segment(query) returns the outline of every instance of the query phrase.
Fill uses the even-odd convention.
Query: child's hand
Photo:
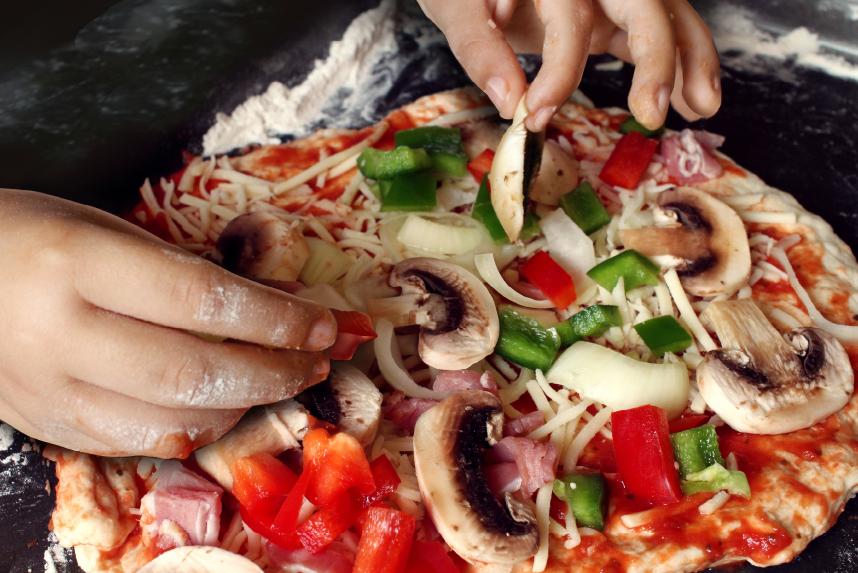
[[[472,80],[487,93],[504,117],[510,118],[518,101],[527,89],[526,79],[514,53],[542,53],[543,65],[528,91],[526,103],[530,112],[528,128],[534,131],[542,130],[558,107],[567,99],[580,81],[588,53],[609,53],[636,66],[628,105],[636,118],[647,127],[656,128],[664,122],[669,102],[688,119],[710,116],[720,107],[720,71],[717,53],[707,26],[686,0],[418,0],[426,13],[446,35],[453,51]]]
[[[328,375],[328,360],[321,351],[335,341],[336,325],[331,314],[322,307],[228,273],[222,268],[170,245],[114,216],[63,200],[31,192],[0,190],[0,251],[3,255],[0,283],[0,418],[31,436],[69,448],[104,455],[151,455],[161,457],[182,457],[226,432],[250,406],[286,399]],[[189,329],[228,338],[230,342],[210,342],[188,333]]]

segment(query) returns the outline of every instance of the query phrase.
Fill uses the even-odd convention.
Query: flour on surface
[[[714,35],[715,41],[723,60],[729,67],[755,72],[772,71],[772,63],[791,62],[798,66],[815,69],[833,76],[858,81],[858,64],[841,55],[834,53],[820,38],[818,34],[803,26],[782,33],[772,30],[766,30],[757,25],[752,12],[735,5],[725,4],[718,7],[708,20]],[[850,15],[854,9],[858,12],[858,6],[849,5]]]
[[[9,449],[12,445],[14,440],[14,429],[9,425],[4,423],[0,423],[0,451],[5,451]]]

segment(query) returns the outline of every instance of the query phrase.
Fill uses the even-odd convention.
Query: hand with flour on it
[[[521,97],[527,89],[528,129],[541,132],[556,111],[580,83],[588,54],[609,53],[636,66],[628,101],[630,109],[638,121],[650,128],[657,128],[664,122],[669,103],[690,121],[713,115],[721,105],[719,58],[710,33],[704,22],[686,0],[418,0],[425,13],[445,34],[455,55],[471,78],[491,99],[503,117],[510,118]],[[515,53],[541,53],[543,60],[541,68],[529,89]]]
[[[4,256],[0,275],[0,419],[33,437],[79,451],[104,455],[148,455],[160,457],[183,457],[227,432],[250,406],[286,399],[326,377],[330,366],[322,351],[336,340],[336,324],[330,312],[318,305],[235,276],[216,265],[189,254],[112,215],[57,198],[26,191],[0,190],[0,251]],[[222,343],[207,341],[187,331],[206,333],[230,340]]]

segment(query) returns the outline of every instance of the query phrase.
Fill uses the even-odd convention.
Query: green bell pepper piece
[[[554,494],[566,501],[576,520],[579,525],[602,531],[604,527],[605,495],[605,487],[604,478],[599,474],[571,474],[555,480],[553,487]]]
[[[434,209],[437,200],[436,195],[437,181],[434,175],[427,172],[400,175],[391,180],[383,180],[379,181],[382,202],[381,211],[430,211]]]
[[[606,225],[611,221],[611,217],[597,196],[589,182],[584,181],[572,191],[561,198],[560,202],[561,206],[568,216],[587,234],[592,233]]]
[[[562,346],[568,346],[584,338],[599,336],[612,326],[622,326],[622,319],[618,307],[613,305],[600,305],[596,304],[583,309],[565,321],[555,326],[561,338]]]
[[[527,211],[524,215],[523,225],[519,235],[520,240],[525,242],[541,233],[541,229],[538,223],[539,219],[537,215],[531,211]]]
[[[553,364],[560,347],[560,337],[555,329],[542,326],[536,319],[524,315],[509,307],[501,307],[499,311],[500,333],[495,352],[504,358],[526,368],[546,370]]]
[[[675,458],[679,465],[679,472],[681,477],[685,478],[692,474],[699,472],[709,467],[713,464],[719,464],[723,466],[725,462],[720,451],[718,437],[714,426],[708,424],[674,433],[670,436]]]
[[[619,129],[621,133],[626,134],[633,132],[637,132],[649,138],[656,138],[661,136],[664,132],[664,126],[660,127],[655,130],[650,130],[638,122],[632,115],[620,125]]]
[[[609,290],[613,290],[620,278],[624,278],[625,288],[627,292],[642,286],[656,286],[659,281],[659,267],[652,261],[640,253],[632,249],[628,249],[617,255],[600,263],[588,271],[587,275],[601,286]]]
[[[457,177],[463,176],[467,174],[468,157],[464,149],[461,137],[461,131],[457,128],[448,128],[436,126],[425,126],[396,132],[395,137],[396,146],[405,146],[416,149],[421,148],[427,151],[432,161],[432,165],[435,170]]]
[[[390,180],[397,176],[425,170],[432,166],[432,162],[427,152],[423,149],[414,149],[407,147],[398,147],[389,151],[384,151],[369,147],[363,150],[357,161],[358,168],[365,177],[378,180]]]
[[[731,494],[747,498],[751,498],[751,491],[747,477],[743,472],[735,470],[728,470],[719,463],[715,463],[701,471],[690,474],[681,483],[681,487],[686,496],[701,492],[726,491]]]
[[[679,323],[673,316],[666,315],[653,318],[634,325],[634,328],[653,353],[657,355],[662,355],[668,352],[679,352],[689,347],[692,342],[692,337]]]
[[[488,184],[488,177],[486,174],[482,181],[474,204],[472,209],[471,216],[482,223],[486,228],[493,241],[498,244],[507,242],[507,236],[495,212],[490,199]]]

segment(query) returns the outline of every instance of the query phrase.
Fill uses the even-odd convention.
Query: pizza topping
[[[853,389],[853,372],[845,348],[830,334],[818,328],[798,328],[787,334],[785,340],[751,299],[711,302],[703,315],[713,326],[721,342],[722,348],[707,353],[697,372],[697,381],[700,391],[708,406],[736,431],[760,434],[780,434],[808,427],[842,408],[848,401]]]
[[[680,362],[650,363],[640,361],[603,346],[591,342],[581,341],[574,344],[562,353],[547,374],[548,382],[566,387],[579,393],[582,397],[600,402],[614,409],[625,409],[650,404],[664,409],[670,418],[677,417],[686,407],[689,395],[689,376],[685,364]]]
[[[731,494],[750,499],[751,493],[750,487],[747,477],[743,472],[735,470],[728,470],[720,463],[715,463],[701,471],[689,474],[681,481],[682,492],[687,495],[691,495],[702,492],[712,492],[725,491]]]
[[[491,201],[498,218],[511,242],[518,240],[524,221],[524,201],[533,179],[540,167],[544,135],[529,132],[524,125],[528,112],[523,96],[516,109],[511,125],[504,134],[498,146],[489,174],[489,180],[491,191]]]
[[[494,351],[499,355],[521,366],[528,368],[546,370],[553,364],[561,343],[560,337],[554,328],[544,326],[536,319],[522,311],[510,306],[502,306],[499,312],[500,333],[497,345]]]
[[[370,147],[363,150],[357,160],[357,165],[361,173],[367,178],[379,180],[391,180],[398,176],[414,173],[428,169],[433,164],[426,150],[422,149],[413,149],[409,147],[400,146],[390,151],[384,151]]]
[[[495,243],[500,244],[507,242],[507,235],[497,216],[491,203],[490,193],[489,189],[488,176],[484,175],[481,181],[480,187],[471,211],[471,216],[483,224]]]
[[[539,251],[520,265],[519,273],[531,284],[535,286],[560,310],[564,310],[572,304],[576,298],[575,284],[569,274],[545,251]]]
[[[336,426],[342,431],[356,438],[361,445],[368,446],[375,438],[381,417],[382,394],[365,374],[353,366],[343,363],[333,363],[329,379],[306,390],[295,399],[305,405],[313,416]]]
[[[389,299],[380,304],[386,311],[397,305],[402,310],[396,323],[399,327],[405,323],[420,325],[418,350],[421,358],[427,365],[443,370],[458,370],[467,368],[492,353],[498,337],[499,326],[495,305],[490,293],[480,280],[462,267],[442,260],[426,258],[412,258],[397,264],[390,273],[389,285],[403,289],[399,299]],[[371,314],[378,316],[380,305],[378,301],[370,310]]]
[[[605,481],[601,474],[595,473],[577,473],[567,475],[560,479],[555,480],[553,487],[554,494],[568,504],[568,510],[572,512],[577,523],[582,526],[592,528],[600,531],[604,529],[604,520],[607,504]]]
[[[186,546],[172,549],[162,554],[140,569],[138,573],[174,573],[178,571],[185,573],[220,573],[227,571],[234,573],[263,573],[262,569],[253,562],[246,558],[229,551],[215,547],[205,546]]]
[[[529,503],[506,493],[503,503],[493,494],[487,482],[482,459],[484,451],[500,439],[503,421],[500,400],[488,392],[468,391],[455,394],[424,414],[417,423],[414,436],[414,457],[420,489],[438,531],[450,547],[463,558],[474,563],[514,564],[533,555],[537,551],[538,537],[535,516]]]
[[[693,341],[691,335],[679,323],[673,316],[668,315],[649,319],[634,325],[635,330],[650,350],[657,356],[661,356],[667,353],[674,353],[683,351],[691,345]]]
[[[529,496],[536,492],[539,488],[553,480],[555,476],[555,468],[557,461],[557,450],[552,442],[541,442],[527,438],[507,436],[502,439],[492,447],[488,455],[488,460],[492,463],[503,464],[514,463],[521,480],[519,488],[525,496]]]
[[[242,215],[232,219],[221,234],[217,242],[222,264],[227,270],[256,279],[283,281],[296,281],[311,253],[298,224],[269,211],[261,211]]]
[[[546,309],[555,307],[550,300],[538,300],[524,295],[513,288],[507,283],[501,274],[496,259],[492,253],[482,253],[474,256],[474,263],[482,279],[498,293],[506,299],[518,305],[529,308],[540,309]]]
[[[664,132],[664,126],[658,128],[654,130],[648,129],[637,121],[633,116],[630,116],[620,124],[619,129],[620,133],[625,134],[632,132],[637,132],[646,137],[657,138],[661,136]]]
[[[631,409],[615,411],[611,416],[614,450],[618,472],[625,486],[632,494],[651,504],[662,505],[678,502],[681,498],[681,491],[668,431],[667,415],[665,411],[655,406],[647,405]]]
[[[605,226],[611,221],[611,217],[594,191],[589,182],[584,181],[560,199],[560,205],[566,213],[581,229],[585,234],[590,234]]]
[[[587,271],[587,275],[598,284],[609,291],[613,290],[622,278],[624,287],[627,292],[643,286],[654,286],[659,284],[659,269],[656,264],[635,250],[628,249],[600,263]]]
[[[539,169],[532,181],[528,190],[528,197],[532,200],[550,206],[557,206],[563,196],[578,185],[579,176],[577,160],[554,141],[546,140],[543,149]]]
[[[460,130],[456,128],[433,126],[424,126],[411,129],[398,131],[395,135],[395,142],[397,146],[406,146],[412,148],[421,148],[427,151],[432,162],[432,166],[435,171],[455,177],[461,177],[467,174],[468,157],[464,149]]]
[[[378,182],[378,188],[382,204],[380,210],[384,212],[397,211],[432,211],[437,203],[437,178],[432,173],[426,172],[399,175],[390,180],[383,180]]]
[[[719,177],[723,173],[723,168],[712,152],[723,143],[724,137],[704,131],[696,131],[685,129],[678,134],[672,133],[663,137],[661,144],[661,152],[670,175],[682,185],[698,183]]]
[[[624,135],[617,143],[608,159],[599,174],[599,178],[609,185],[631,190],[637,187],[652,160],[659,142],[648,138],[634,130]]]
[[[744,224],[732,208],[705,192],[690,188],[663,191],[659,196],[656,218],[667,222],[663,226],[620,229],[622,243],[628,248],[637,250],[648,256],[668,255],[678,259],[677,271],[686,290],[693,295],[710,296],[733,293],[747,282],[751,268],[750,250]]]
[[[675,457],[679,466],[680,475],[684,478],[693,473],[699,472],[716,463],[724,465],[725,461],[720,452],[718,438],[714,425],[706,424],[701,426],[673,433],[670,437]]]

